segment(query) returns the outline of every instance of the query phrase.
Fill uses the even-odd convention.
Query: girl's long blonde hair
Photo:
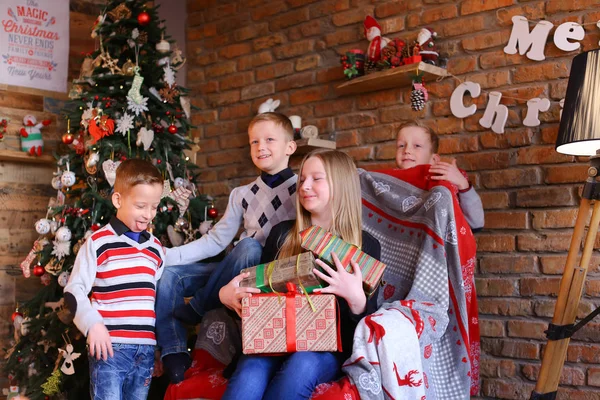
[[[302,162],[300,169],[300,175],[307,160],[312,157],[318,157],[323,164],[330,190],[330,197],[329,204],[331,208],[332,221],[329,230],[332,234],[341,237],[344,241],[362,247],[362,219],[360,183],[356,167],[351,157],[342,152],[331,150],[315,150],[306,155]],[[296,222],[288,234],[278,254],[277,259],[287,258],[299,254],[303,251],[300,245],[300,237],[299,232],[311,226],[311,215],[300,203],[301,185],[299,176],[298,188],[296,196]]]

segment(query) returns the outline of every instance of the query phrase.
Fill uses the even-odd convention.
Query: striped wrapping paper
[[[302,351],[341,351],[341,343],[337,313],[337,305],[335,296],[326,294],[310,295],[311,300],[315,308],[314,313],[304,295],[294,293],[279,296],[275,294],[259,294],[242,300],[242,345],[244,354],[269,353],[286,353]],[[295,324],[288,324],[287,321],[295,318]],[[292,319],[288,316],[293,312]]]
[[[330,265],[335,268],[331,254],[332,252],[336,253],[342,264],[347,266],[346,269],[351,270],[350,260],[354,260],[360,268],[363,279],[363,289],[369,298],[375,291],[381,280],[386,265],[363,252],[357,247],[344,241],[321,227],[313,226],[301,232],[301,246],[305,249],[312,251],[318,257]]]
[[[287,292],[286,284],[290,282],[296,285],[296,292],[303,292],[312,293],[315,288],[321,288],[322,284],[314,274],[312,269],[316,267],[314,256],[310,251],[299,255],[243,269],[240,273],[249,272],[249,276],[240,282],[240,287],[253,287],[261,289],[262,293],[279,292]],[[272,266],[271,282],[269,285],[269,270]]]

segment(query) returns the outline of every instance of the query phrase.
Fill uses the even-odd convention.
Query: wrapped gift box
[[[271,294],[259,294],[242,300],[242,345],[244,354],[269,353],[286,353],[302,351],[341,351],[341,343],[337,311],[337,303],[334,295],[322,294],[309,295],[315,310],[312,309],[306,296],[293,291],[283,295]]]
[[[346,268],[349,272],[351,269],[350,261],[353,260],[357,263],[361,271],[363,279],[363,288],[366,294],[370,296],[374,293],[381,280],[386,265],[363,252],[356,246],[348,243],[324,229],[317,226],[313,226],[301,232],[301,246],[305,249],[309,250],[331,266],[335,268],[331,254],[332,252],[336,253],[342,264],[347,266]]]
[[[312,253],[308,252],[281,260],[277,260],[270,263],[262,264],[242,270],[241,272],[249,272],[250,276],[241,281],[240,287],[255,287],[260,289],[264,293],[269,293],[273,291],[280,292],[287,292],[287,282],[293,283],[296,287],[297,292],[303,292],[303,288],[308,293],[312,293],[314,289],[322,287],[322,284],[314,274],[313,270],[316,266],[314,257]],[[272,270],[270,285],[269,283],[269,270]]]

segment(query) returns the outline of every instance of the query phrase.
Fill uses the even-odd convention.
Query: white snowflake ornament
[[[70,255],[70,242],[68,241],[64,241],[54,240],[53,242],[54,246],[51,254],[55,256],[60,260],[65,257],[69,255]]]
[[[122,133],[123,137],[124,136],[126,135],[128,130],[133,129],[134,125],[133,120],[134,122],[134,118],[133,116],[128,114],[129,113],[124,113],[123,116],[116,121],[117,123],[116,132]]]

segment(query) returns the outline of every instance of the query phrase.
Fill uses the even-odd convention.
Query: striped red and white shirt
[[[69,281],[64,290],[66,303],[75,314],[74,323],[82,333],[87,336],[88,330],[98,322],[103,322],[110,334],[112,343],[142,344],[155,345],[155,311],[156,283],[163,271],[164,250],[157,238],[147,232],[140,233],[140,243],[126,235],[128,229],[120,220],[113,218],[109,224],[92,234],[79,251]]]

